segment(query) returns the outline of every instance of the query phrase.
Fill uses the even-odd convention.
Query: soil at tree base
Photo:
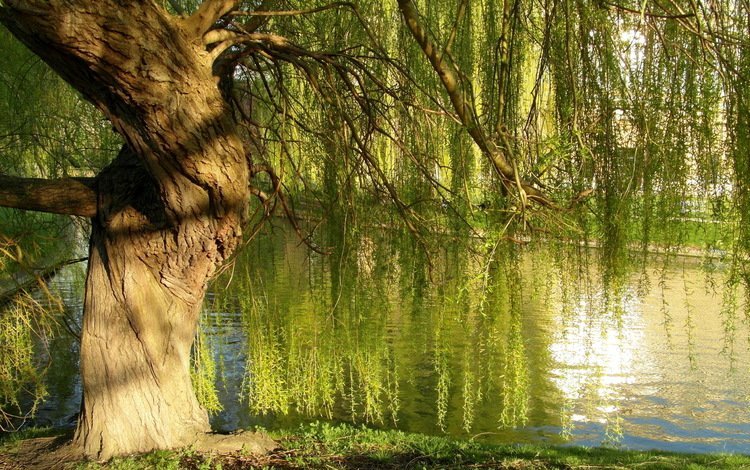
[[[195,453],[185,453],[181,459],[180,469],[205,468],[204,463],[209,459],[222,462],[221,468],[251,468],[273,460],[273,452],[279,449],[278,443],[265,434],[247,431],[228,434],[207,434],[199,439],[192,447]],[[0,453],[0,470],[22,469],[37,470],[53,470],[71,468],[85,460],[80,450],[71,445],[73,431],[58,436],[24,439],[6,453]]]

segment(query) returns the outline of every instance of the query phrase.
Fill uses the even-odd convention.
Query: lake
[[[742,303],[743,294],[726,289],[722,262],[675,256],[667,263],[657,255],[640,264],[636,259],[629,270],[613,280],[596,267],[597,250],[569,244],[541,242],[524,246],[508,243],[490,243],[466,237],[443,237],[429,256],[412,238],[390,230],[361,228],[346,234],[323,234],[319,244],[338,247],[326,256],[311,252],[287,226],[277,223],[261,232],[211,287],[207,300],[196,378],[216,382],[215,390],[204,390],[203,399],[223,407],[212,414],[214,428],[227,431],[250,426],[283,428],[318,419],[344,421],[432,434],[444,434],[496,443],[525,442],[698,452],[750,452],[750,385],[747,318],[722,306]],[[36,420],[41,424],[66,424],[76,412],[81,391],[77,376],[77,342],[71,335],[61,335],[51,342],[52,359],[48,380],[50,396]],[[65,270],[52,283],[65,300],[67,327],[76,331],[82,303],[81,266]]]

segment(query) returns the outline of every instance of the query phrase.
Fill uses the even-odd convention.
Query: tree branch
[[[604,5],[608,6],[620,11],[628,13],[645,17],[661,19],[681,19],[694,17],[697,16],[693,13],[682,13],[678,14],[662,13],[657,13],[644,10],[640,10],[629,8],[623,5],[621,5],[611,2],[604,2]]]
[[[94,217],[97,212],[97,194],[94,188],[95,180],[91,178],[72,178],[52,179],[26,178],[0,175],[0,207],[5,207],[67,215],[73,215],[87,217]]]
[[[205,0],[200,6],[197,11],[185,20],[185,28],[189,36],[200,39],[215,25],[218,20],[228,13],[238,8],[241,0]]]
[[[311,249],[317,253],[325,255],[330,254],[323,250],[310,241],[310,235],[305,236],[298,224],[296,215],[290,206],[282,189],[282,185],[281,180],[271,166],[263,164],[257,164],[250,167],[250,172],[252,176],[262,173],[266,173],[271,180],[273,187],[273,193],[269,195],[258,189],[251,186],[250,189],[251,193],[258,197],[264,206],[265,216],[269,215],[275,209],[275,200],[270,210],[268,206],[272,203],[271,199],[276,198],[281,204],[287,218],[301,241]]]
[[[216,60],[221,54],[231,47],[238,44],[253,45],[261,45],[267,48],[274,48],[282,50],[301,52],[306,52],[292,45],[286,38],[275,34],[263,33],[237,33],[229,30],[217,29],[207,33],[203,37],[204,44],[208,46],[214,45],[210,52],[212,60]],[[307,53],[307,55],[312,55],[312,53]]]
[[[243,23],[242,28],[246,33],[251,33],[256,31],[262,26],[271,18],[267,16],[254,16],[247,21]],[[271,11],[278,2],[278,0],[261,0],[261,2],[255,9],[256,13],[257,12]]]
[[[0,283],[0,307],[4,306],[20,293],[31,289],[52,278],[62,267],[88,260],[88,258],[79,258],[59,261],[52,265],[38,268],[26,267],[17,272],[12,274],[8,280]]]
[[[415,6],[412,0],[398,0],[398,4],[406,25],[439,77],[459,118],[469,134],[480,149],[488,158],[499,175],[507,183],[518,184],[520,190],[524,191],[527,196],[543,205],[549,206],[553,205],[549,200],[540,190],[517,178],[516,170],[496,144],[483,131],[478,118],[472,106],[467,100],[466,92],[462,84],[461,78],[456,72],[457,68],[448,54],[442,52],[429,38],[426,29],[422,26]]]

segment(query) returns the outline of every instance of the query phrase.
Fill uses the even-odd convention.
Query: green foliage
[[[32,417],[48,393],[44,379],[48,364],[40,356],[57,329],[57,323],[54,317],[62,308],[59,299],[51,292],[45,291],[40,301],[25,291],[21,291],[0,306],[0,431],[6,432],[17,429],[27,418]],[[34,260],[33,256],[26,255],[22,245],[10,239],[0,238],[0,273],[12,273],[20,266],[27,266],[27,260]],[[2,288],[9,288],[6,283]]]
[[[43,63],[12,37],[7,30],[1,29],[0,40],[3,45],[4,59],[0,65],[0,158],[0,173],[49,178],[67,176],[89,176],[103,167],[114,155],[120,142],[108,123],[87,103],[58,77]]]
[[[736,465],[746,465],[748,461],[744,456],[688,455],[647,452],[626,452],[601,449],[567,448],[551,448],[535,446],[491,446],[469,441],[458,441],[445,438],[392,431],[384,431],[346,425],[330,425],[314,423],[295,432],[282,435],[287,445],[293,445],[299,454],[297,462],[304,463],[310,462],[305,457],[332,455],[345,462],[350,460],[359,461],[363,467],[369,461],[374,467],[399,468],[407,464],[420,468],[459,468],[493,466],[504,468],[571,468],[614,465],[618,468],[716,468],[732,468]],[[335,464],[324,460],[321,466]]]
[[[49,364],[40,358],[40,352],[44,351],[46,342],[50,340],[57,331],[58,326],[54,317],[59,311],[60,305],[54,302],[39,302],[25,292],[17,296],[0,310],[0,430],[5,432],[14,430],[35,414],[38,407],[47,396],[47,385],[45,381],[46,370]]]
[[[736,324],[750,317],[750,273],[746,261],[750,253],[750,103],[746,84],[750,71],[747,4],[740,2],[670,2],[669,6],[625,0],[615,5],[574,0],[482,2],[423,0],[415,2],[432,42],[456,65],[461,91],[482,130],[513,165],[518,181],[500,179],[469,137],[434,71],[404,27],[395,2],[354,2],[308,15],[272,16],[252,31],[284,35],[312,53],[292,58],[263,51],[231,49],[246,60],[231,70],[232,97],[253,122],[246,134],[255,162],[275,166],[298,205],[326,218],[339,230],[320,242],[335,251],[324,268],[326,288],[323,312],[318,298],[266,299],[261,279],[279,275],[273,266],[263,266],[235,287],[249,340],[244,396],[255,413],[331,416],[337,399],[343,399],[352,419],[375,423],[398,420],[405,371],[396,369],[395,348],[381,340],[400,315],[428,311],[434,321],[424,343],[433,368],[439,428],[450,426],[450,400],[462,391],[461,427],[468,433],[482,403],[492,399],[502,404],[497,421],[506,428],[524,424],[528,413],[529,355],[522,338],[523,269],[517,244],[539,238],[553,245],[564,315],[571,316],[569,300],[600,284],[606,288],[601,310],[619,322],[618,304],[625,285],[651,252],[674,255],[680,246],[713,251],[728,260],[730,276],[722,310],[728,356],[735,347]],[[119,145],[108,124],[2,30],[4,59],[0,68],[0,173],[45,177],[90,176],[103,167]],[[30,349],[41,328],[33,324],[30,303],[2,316],[3,406],[20,407],[19,392],[41,397]],[[45,217],[31,218],[2,211],[0,221],[6,254],[43,258],[65,229]],[[202,403],[214,412],[220,409],[215,387],[217,367],[207,337],[201,336],[195,349],[193,380]],[[395,256],[374,251],[370,228],[380,224],[407,226],[421,246],[398,246]],[[430,256],[446,256],[471,268],[466,278],[446,281],[439,294],[427,293],[433,268]],[[459,246],[443,251],[425,241],[427,233],[466,233],[483,238],[478,247]],[[543,189],[558,208],[548,209],[528,202],[526,191],[518,191],[520,177]],[[473,345],[449,346],[445,328],[461,323]],[[196,0],[162,2],[176,14],[195,10]],[[412,304],[395,309],[390,292],[395,285]],[[310,8],[310,2],[294,0],[283,4],[289,10]],[[19,262],[0,257],[0,268],[11,269]],[[28,226],[48,237],[29,239]],[[253,184],[268,190],[269,181],[258,178]],[[613,421],[609,434],[616,438],[619,426]],[[467,248],[482,255],[475,258],[461,252]],[[593,262],[599,265],[596,277],[588,271]]]
[[[525,343],[522,248],[511,242],[485,243],[463,239],[447,245],[432,262],[434,280],[427,278],[428,262],[410,236],[371,230],[366,233],[347,233],[343,246],[352,246],[351,251],[331,256],[311,255],[296,245],[293,234],[280,232],[261,238],[237,260],[232,290],[215,289],[216,310],[240,311],[247,342],[247,360],[241,398],[247,401],[251,415],[271,415],[283,423],[285,415],[347,419],[357,422],[398,425],[399,420],[413,412],[414,401],[425,395],[435,419],[435,430],[470,435],[477,414],[507,429],[524,425],[529,417],[530,354]],[[538,301],[548,302],[549,291]],[[227,279],[216,280],[221,287]]]
[[[399,214],[415,232],[474,227],[478,232],[539,237],[539,233],[601,245],[599,262],[613,282],[628,275],[648,251],[670,252],[685,244],[703,249],[742,250],[742,208],[732,208],[733,192],[743,190],[743,106],[747,40],[707,45],[694,34],[704,24],[733,38],[742,36],[746,21],[742,3],[716,2],[706,9],[675,3],[668,7],[628,1],[610,6],[571,0],[498,2],[415,1],[430,38],[456,65],[462,89],[484,132],[501,148],[523,178],[542,188],[561,209],[550,211],[528,203],[509,181],[502,183],[458,121],[438,77],[404,27],[396,5],[361,2],[299,18],[271,18],[262,29],[294,38],[302,48],[336,52],[345,58],[351,48],[369,51],[351,62],[273,63],[279,72],[262,81],[250,72],[235,84],[235,92],[258,101],[253,116],[271,135],[261,157],[279,168],[294,168],[288,188],[306,202],[317,201],[334,224],[356,223],[373,211],[392,221],[383,202],[395,199]],[[250,71],[264,71],[265,58],[242,63]],[[289,7],[308,8],[305,2],[290,2]],[[738,221],[733,237],[725,232]],[[686,9],[685,19],[671,10]]]
[[[69,220],[63,220],[50,214],[16,211],[0,207],[0,271],[9,274],[33,267],[41,267],[47,264],[53,264],[65,256],[70,256],[70,246],[75,233],[75,225]]]
[[[33,414],[36,408],[44,398],[46,394],[45,386],[41,378],[44,374],[37,369],[38,365],[34,352],[35,326],[38,322],[36,317],[45,314],[35,301],[28,296],[24,296],[13,303],[9,310],[3,312],[0,323],[0,410],[3,414],[1,430],[6,431],[14,427],[15,418],[23,418],[24,407],[21,401],[25,399],[32,398],[29,414]]]
[[[75,467],[78,470],[90,470],[104,468],[119,470],[138,470],[153,469],[176,470],[186,468],[181,464],[183,457],[182,453],[173,451],[157,451],[137,457],[122,457],[114,458],[105,465],[93,462],[81,464]],[[200,467],[209,470],[210,466]]]
[[[38,295],[32,295],[29,291],[21,290],[0,303],[0,431],[13,431],[34,415],[48,394],[46,376],[50,361],[47,349],[51,341],[60,331],[57,316],[62,312],[63,306],[57,294],[49,290],[41,283]],[[13,293],[19,283],[32,282],[32,288],[36,285],[32,268],[53,265],[71,254],[68,250],[73,226],[68,221],[63,223],[46,214],[16,212],[0,208],[0,296]]]
[[[0,174],[50,178],[68,176],[90,176],[103,167],[115,151],[119,142],[109,124],[89,105],[37,58],[11,36],[7,29],[0,31],[3,55],[0,65]],[[10,430],[33,415],[47,393],[44,376],[49,363],[45,349],[59,329],[55,317],[63,308],[54,294],[42,288],[41,295],[32,296],[22,292],[8,304],[0,306],[0,430]],[[17,211],[0,207],[0,295],[16,287],[11,276],[22,275],[32,269],[51,265],[75,256],[76,241],[76,224],[71,219],[47,214]]]
[[[491,446],[472,441],[451,440],[447,438],[405,433],[398,431],[385,431],[347,425],[332,425],[325,423],[312,423],[292,432],[287,431],[279,436],[286,445],[294,448],[295,462],[300,466],[316,468],[347,468],[347,462],[358,462],[358,467],[401,468],[406,465],[416,468],[507,468],[511,469],[532,468],[536,469],[561,468],[658,468],[735,468],[750,464],[748,457],[729,455],[698,455],[651,452],[621,451],[609,449],[592,449],[572,447],[516,446]]]
[[[217,380],[216,365],[210,346],[206,340],[205,334],[201,329],[194,344],[192,357],[193,361],[193,366],[191,370],[191,377],[194,390],[199,402],[211,415],[220,412],[223,408],[217,394],[216,385]]]
[[[316,298],[325,293],[327,287],[336,285],[336,270],[330,270],[332,278],[321,286],[321,290],[306,292],[293,301],[278,296],[279,292],[267,292],[263,278],[281,275],[271,271],[259,276],[256,271],[234,280],[245,329],[248,335],[248,361],[243,382],[243,393],[253,413],[283,415],[293,411],[302,415],[331,417],[335,403],[340,399],[344,400],[353,420],[363,420],[369,422],[382,422],[390,416],[394,421],[398,410],[398,378],[389,348],[382,340],[384,323],[373,317],[367,317],[346,305],[337,306],[336,302],[341,294],[334,290],[331,299]],[[249,260],[242,260],[261,272],[264,268]],[[287,279],[282,284],[301,282],[301,279]],[[349,289],[348,281],[341,289]]]

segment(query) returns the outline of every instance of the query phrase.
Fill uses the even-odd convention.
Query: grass
[[[17,445],[22,441],[30,439],[50,437],[56,437],[65,434],[65,430],[58,429],[50,427],[40,427],[36,428],[28,428],[13,432],[8,432],[0,433],[0,452],[4,451]]]
[[[302,428],[296,432],[277,436],[287,447],[296,449],[297,457],[307,464],[306,458],[322,459],[325,465],[318,468],[412,468],[417,469],[448,468],[507,468],[511,469],[586,468],[733,468],[750,467],[750,456],[696,454],[680,454],[657,452],[639,452],[602,448],[490,445],[470,441],[392,431],[384,431],[346,425],[331,425],[324,422]]]
[[[604,448],[487,445],[470,441],[392,431],[387,431],[342,424],[315,423],[303,426],[296,430],[271,433],[282,447],[270,455],[262,456],[245,455],[241,452],[230,454],[202,454],[191,450],[171,451],[158,451],[139,456],[113,459],[106,464],[88,463],[73,463],[69,468],[84,470],[106,469],[125,470],[153,469],[228,470],[248,468],[269,469],[402,469],[608,469],[731,469],[750,468],[750,456],[715,454],[685,454],[658,452],[626,451]],[[0,456],[23,438],[50,435],[49,429],[4,440],[0,444]]]

